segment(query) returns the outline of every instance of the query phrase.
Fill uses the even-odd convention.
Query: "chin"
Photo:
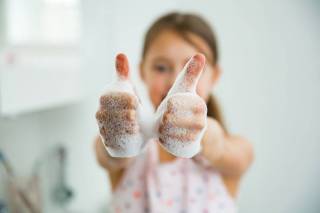
[[[152,100],[151,101],[153,106],[155,110],[157,109],[161,102],[162,101]]]
[[[159,106],[162,101],[163,101],[166,96],[164,96],[160,98],[155,100],[152,100],[152,103],[155,109],[156,110]]]

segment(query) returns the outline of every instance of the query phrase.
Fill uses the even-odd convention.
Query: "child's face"
[[[148,49],[144,59],[141,63],[140,70],[141,76],[147,87],[153,106],[158,107],[161,102],[165,97],[173,84],[178,74],[182,69],[185,64],[194,54],[200,52],[197,48],[183,39],[176,33],[172,31],[164,31],[154,39]],[[219,78],[220,72],[218,65],[213,66],[207,61],[206,66],[202,73],[197,86],[197,93],[206,101],[207,101],[212,88]],[[196,35],[190,35],[192,42],[196,44],[198,48],[200,48],[205,55],[212,58],[212,54],[207,44]]]

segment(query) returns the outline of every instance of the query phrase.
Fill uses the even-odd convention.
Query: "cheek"
[[[166,87],[163,80],[158,78],[152,78],[151,80],[147,82],[147,86],[149,95],[152,102],[155,107],[156,107],[160,104],[164,93],[165,93],[165,89]],[[155,80],[156,79],[158,80]]]

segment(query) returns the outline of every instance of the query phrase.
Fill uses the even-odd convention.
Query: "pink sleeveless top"
[[[229,195],[219,174],[213,169],[199,160],[199,163],[194,160],[185,158],[177,158],[173,161],[168,163],[160,163],[158,156],[158,146],[156,141],[150,141],[145,151],[134,160],[124,173],[120,182],[113,193],[112,202],[115,213],[125,213],[129,212],[140,213],[144,212],[157,213],[177,213],[198,212],[205,213],[209,212],[216,213],[235,213],[236,209],[234,201]]]

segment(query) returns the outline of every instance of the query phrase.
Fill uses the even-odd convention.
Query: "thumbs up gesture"
[[[158,136],[160,144],[170,153],[176,156],[190,158],[199,152],[201,148],[200,142],[206,128],[207,110],[206,104],[202,98],[196,93],[196,86],[205,64],[205,57],[201,54],[195,54],[187,63],[176,79],[174,84],[169,91],[166,97],[159,106],[156,113],[158,125]]]
[[[207,111],[206,103],[196,92],[197,83],[205,64],[205,57],[201,54],[197,54],[190,59],[178,76],[174,84],[169,91],[167,96],[161,103],[158,108],[155,115],[147,112],[141,104],[130,79],[129,63],[127,58],[123,53],[116,56],[116,62],[117,80],[113,82],[104,94],[100,98],[100,104],[96,116],[99,128],[101,138],[107,150],[112,157],[132,157],[140,154],[149,138],[158,138],[161,145],[169,152],[179,157],[185,157],[190,158],[199,152],[201,148],[200,142],[204,133],[206,127]]]
[[[112,157],[131,157],[139,154],[144,145],[144,139],[140,128],[138,112],[141,110],[141,105],[130,79],[129,66],[127,57],[123,54],[117,54],[116,61],[117,81],[111,84],[109,89],[100,97],[100,103],[99,108],[96,114],[96,118],[98,123],[101,138],[107,150]]]

